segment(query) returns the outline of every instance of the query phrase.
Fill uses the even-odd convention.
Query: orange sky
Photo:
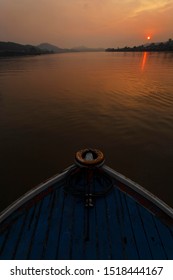
[[[66,47],[68,48],[82,45],[90,47],[116,47],[140,45],[147,42],[147,36],[150,35],[152,42],[165,41],[173,37],[173,0],[80,0],[0,0],[0,41],[13,41],[25,44],[29,43],[36,45],[43,42],[48,42],[56,45],[60,47]]]

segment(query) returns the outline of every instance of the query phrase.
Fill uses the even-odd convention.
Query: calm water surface
[[[87,147],[100,148],[105,154],[107,164],[143,186],[154,193],[173,207],[173,86],[173,54],[149,53],[106,53],[76,53],[17,58],[0,59],[0,211],[19,196],[37,184],[64,169],[73,162],[74,153],[79,149]]]

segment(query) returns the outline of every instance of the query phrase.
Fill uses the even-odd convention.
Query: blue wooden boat
[[[75,260],[82,259],[120,259],[173,259],[173,209],[169,207],[163,202],[143,188],[112,169],[104,164],[104,157],[101,151],[93,149],[85,149],[76,153],[74,164],[62,172],[28,192],[2,213],[0,217],[0,259],[15,259],[19,260],[32,259],[71,259]]]

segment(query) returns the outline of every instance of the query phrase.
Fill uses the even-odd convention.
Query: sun
[[[151,36],[147,36],[147,40],[150,40],[151,38]]]

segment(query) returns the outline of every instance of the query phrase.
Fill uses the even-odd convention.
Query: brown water
[[[105,153],[107,165],[122,173],[151,191],[173,207],[173,72],[173,54],[149,53],[106,53],[76,53],[17,58],[0,59],[0,207],[0,211],[19,196],[37,184],[62,170],[73,163],[74,154],[76,150],[87,147],[99,148]]]

